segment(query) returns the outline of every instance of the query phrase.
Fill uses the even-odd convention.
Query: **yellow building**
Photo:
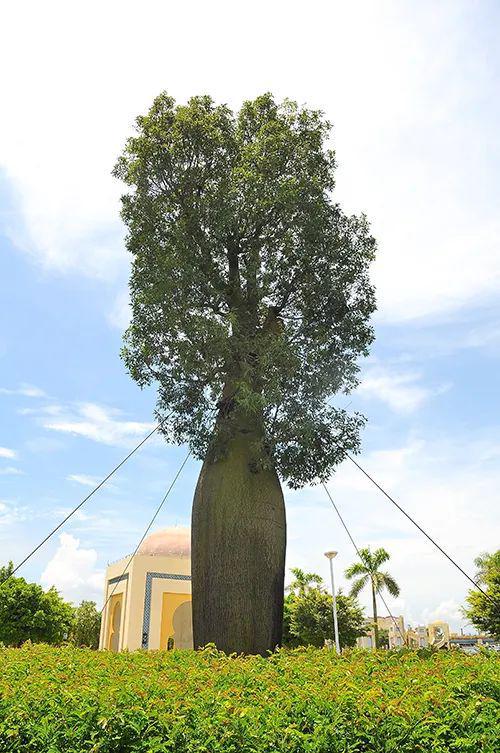
[[[415,627],[409,627],[406,634],[407,644],[410,648],[414,648],[415,649],[428,647],[429,641],[428,631],[427,626],[419,625]]]
[[[105,577],[104,601],[105,605],[101,627],[100,648],[114,651],[144,649],[193,648],[191,605],[190,542],[190,532],[188,528],[175,527],[158,530],[146,538],[133,559],[129,556],[109,565]]]
[[[402,616],[393,617],[389,616],[378,616],[377,621],[378,627],[380,631],[387,631],[389,648],[395,648],[403,646],[405,633],[404,620]],[[357,639],[357,646],[361,648],[373,648],[375,644],[374,632],[371,621],[367,620],[367,635],[361,637]]]
[[[429,645],[435,648],[450,648],[450,634],[449,625],[442,621],[436,621],[428,624]]]
[[[450,648],[450,634],[449,625],[442,621],[435,621],[426,626],[417,626],[413,628],[409,627],[407,633],[407,643],[410,648],[422,648],[426,647],[441,648]]]
[[[380,616],[377,621],[379,630],[386,630],[388,634],[388,638],[389,648],[396,648],[405,645],[405,629],[403,616]]]

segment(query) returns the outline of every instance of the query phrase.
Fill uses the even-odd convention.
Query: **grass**
[[[258,657],[228,657],[210,648],[200,652],[142,652],[117,654],[28,644],[20,649],[0,648],[0,752],[45,753],[119,752],[240,753],[279,753],[443,752],[498,753],[500,749],[500,659],[494,655],[469,656],[453,652],[432,653],[352,652],[340,658],[328,650],[308,649],[280,651],[266,659]]]

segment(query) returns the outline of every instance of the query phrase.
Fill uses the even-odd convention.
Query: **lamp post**
[[[329,551],[324,554],[329,561],[330,565],[331,583],[333,600],[332,605],[334,628],[334,632],[336,651],[340,655],[341,651],[340,646],[337,615],[336,595],[334,583],[333,564],[333,558],[337,556],[337,551]]]

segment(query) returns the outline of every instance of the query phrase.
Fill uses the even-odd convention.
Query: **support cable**
[[[497,601],[481,587],[435,540],[414,520],[410,514],[406,512],[398,502],[379,484],[373,478],[353,457],[346,452],[345,455],[384,495],[399,510],[446,558],[473,584],[474,588],[478,590],[494,604],[498,606]]]
[[[104,604],[99,614],[102,615],[108,603],[114,594],[119,583],[125,574],[129,566],[132,562],[153,524],[160,512],[169,495],[181,473],[191,454],[190,450],[184,459],[160,503],[156,509],[149,523],[135,548],[133,554],[129,557],[121,574],[116,581],[112,590],[106,599]]]
[[[160,422],[135,446],[121,462],[116,465],[108,475],[67,515],[56,527],[52,529],[38,545],[23,559],[1,583],[0,585],[5,584],[32,556],[60,529],[87,501],[115,474],[160,428],[162,422]]]
[[[341,514],[328,489],[323,481],[322,485],[325,490],[330,501],[355,550],[360,561],[364,564],[364,561],[356,544]],[[377,594],[381,599],[401,638],[404,646],[406,644],[406,640],[396,619],[391,612],[383,595],[378,587],[376,587]]]

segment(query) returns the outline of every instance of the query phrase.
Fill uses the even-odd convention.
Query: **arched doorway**
[[[163,597],[160,642],[160,649],[180,648],[183,649],[193,649],[192,626],[192,615],[191,596],[185,594],[164,592]]]
[[[120,593],[113,596],[110,605],[110,610],[108,642],[107,646],[110,651],[117,652],[120,650],[120,636],[121,628],[122,606],[122,598],[123,594]]]

